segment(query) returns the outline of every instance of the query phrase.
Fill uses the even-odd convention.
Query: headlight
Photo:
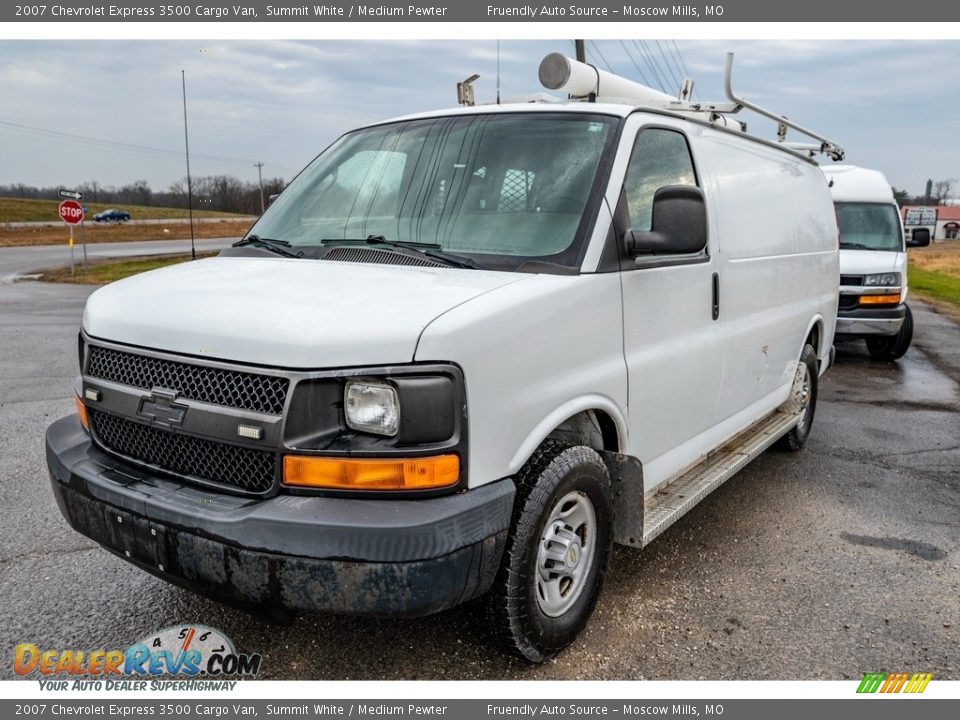
[[[892,287],[901,285],[901,273],[882,273],[867,275],[864,278],[864,286],[873,286]]]
[[[385,384],[352,381],[347,383],[344,396],[344,403],[346,422],[349,427],[354,430],[388,436],[396,436],[399,430],[399,418],[400,408],[397,392],[392,386]]]

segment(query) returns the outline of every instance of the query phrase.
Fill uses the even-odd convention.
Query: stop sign
[[[59,215],[64,222],[71,225],[75,225],[81,223],[84,217],[84,213],[82,205],[78,202],[74,200],[65,200],[59,204]]]

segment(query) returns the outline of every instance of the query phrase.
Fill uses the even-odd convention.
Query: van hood
[[[896,251],[878,251],[847,249],[840,249],[840,274],[845,275],[863,275],[879,273],[904,272],[904,259],[903,253]]]
[[[521,274],[450,268],[430,268],[277,258],[217,257],[149,272],[110,284],[90,295],[84,312],[83,329],[93,338],[181,354],[285,368],[323,368],[412,362],[421,332],[436,317],[472,298],[531,276]]]

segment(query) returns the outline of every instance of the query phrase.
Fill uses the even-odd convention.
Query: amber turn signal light
[[[861,305],[869,305],[890,304],[897,305],[900,301],[900,294],[885,294],[883,295],[864,295],[860,296],[859,303]]]
[[[451,454],[430,457],[389,459],[381,458],[341,458],[289,455],[283,458],[283,483],[288,486],[348,490],[390,490],[394,491],[435,489],[455,485],[460,478],[459,456]]]
[[[79,396],[75,395],[75,403],[78,416],[82,426],[86,431],[90,432],[90,424],[86,406],[82,401]]]

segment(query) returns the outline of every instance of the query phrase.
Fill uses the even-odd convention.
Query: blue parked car
[[[112,221],[121,222],[128,220],[132,217],[128,212],[116,209],[109,209],[94,215],[95,222],[108,222]]]

